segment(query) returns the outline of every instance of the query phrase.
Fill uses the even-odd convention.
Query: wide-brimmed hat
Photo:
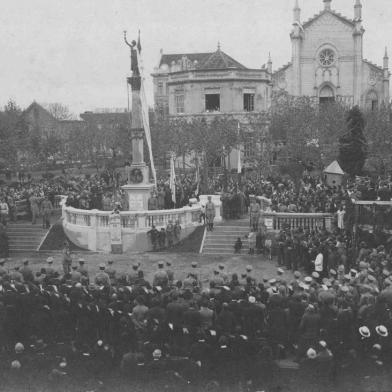
[[[388,335],[388,331],[386,327],[382,325],[378,325],[380,326],[376,326],[375,331],[376,329],[377,334],[381,336],[382,337],[387,337]]]
[[[369,338],[371,334],[369,328],[366,326],[361,326],[359,329],[359,331],[360,335],[364,338]]]

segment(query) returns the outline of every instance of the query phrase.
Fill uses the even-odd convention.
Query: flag
[[[242,171],[241,154],[241,147],[239,143],[238,144],[238,149],[237,166],[237,172],[239,175]],[[240,131],[240,124],[238,121],[238,131],[237,135],[239,139]]]
[[[198,196],[199,192],[200,181],[199,170],[199,165],[197,164],[196,170],[196,174],[195,179],[197,186],[195,191],[195,195]]]
[[[142,118],[144,130],[150,158],[151,169],[153,176],[155,187],[157,184],[156,172],[153,158],[152,149],[151,134],[149,122],[149,112],[144,85],[144,75],[143,73],[144,69],[141,54],[140,31],[139,32],[137,47],[137,52],[136,50],[137,55],[140,74],[141,80],[141,87],[140,94],[142,113]]]
[[[172,153],[170,159],[170,180],[169,184],[172,195],[172,199],[173,203],[176,203],[176,191],[175,176],[174,157],[174,153]]]

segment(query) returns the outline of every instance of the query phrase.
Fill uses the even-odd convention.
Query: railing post
[[[88,232],[88,240],[92,250],[96,251],[97,249],[97,231],[98,221],[97,214],[96,212],[92,215],[90,215],[90,224]]]

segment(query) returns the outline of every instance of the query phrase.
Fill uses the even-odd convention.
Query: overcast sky
[[[222,50],[246,66],[257,68],[266,62],[270,50],[274,69],[290,61],[291,53],[289,34],[291,29],[293,0],[1,0],[0,27],[0,106],[4,105],[10,97],[25,109],[33,100],[44,103],[60,102],[66,105],[76,114],[97,108],[127,107],[125,78],[129,69],[129,51],[122,41],[123,30],[127,30],[129,39],[136,38],[138,29],[141,29],[144,64],[150,103],[152,104],[151,83],[150,74],[158,62],[160,49],[167,53],[215,51],[219,40]],[[381,66],[385,46],[389,46],[392,55],[392,11],[391,0],[363,0],[363,22],[366,30],[364,42],[364,57]],[[323,8],[323,0],[299,0],[303,22]],[[332,8],[352,19],[355,0],[332,0]]]

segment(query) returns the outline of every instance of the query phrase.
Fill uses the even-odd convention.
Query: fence
[[[323,228],[329,230],[332,228],[333,214],[323,213],[281,213],[267,212],[262,214],[267,228],[271,230],[278,231],[286,227],[294,230],[301,227],[301,228],[313,230]]]

